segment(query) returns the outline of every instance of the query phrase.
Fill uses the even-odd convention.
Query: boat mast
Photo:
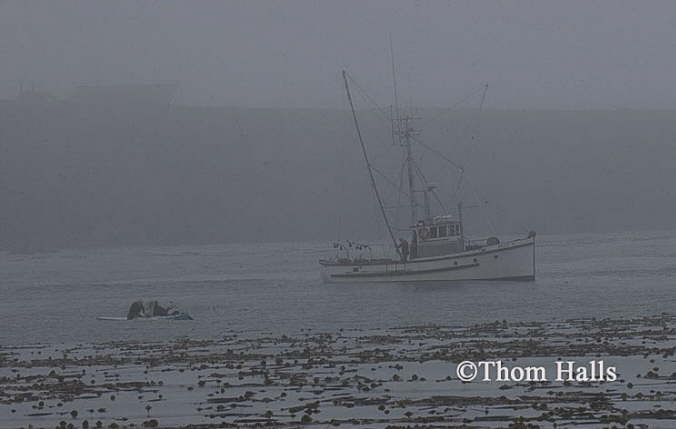
[[[413,136],[416,131],[410,127],[409,122],[413,118],[409,116],[406,116],[401,119],[403,126],[402,132],[403,136],[403,142],[406,152],[406,158],[408,181],[408,188],[410,209],[411,211],[410,226],[414,226],[417,221],[417,201],[415,193],[415,187],[414,164],[411,142]]]
[[[390,36],[390,45],[391,63],[394,103],[394,108],[396,115],[396,133],[398,137],[400,145],[405,147],[406,153],[406,159],[408,182],[408,189],[410,212],[410,226],[414,226],[417,221],[417,200],[415,194],[415,183],[413,154],[411,144],[412,137],[417,133],[409,124],[409,121],[416,118],[409,116],[402,117],[400,111],[398,103],[398,97],[396,73],[393,45],[391,34]],[[395,131],[393,126],[393,134]]]
[[[377,187],[371,164],[369,160],[365,145],[363,140],[355,110],[348,82],[346,70],[342,70],[342,74],[346,92],[350,106],[354,122],[355,127],[361,147],[363,155],[367,168],[372,188],[380,208],[381,213],[397,254],[401,257],[401,254],[391,226],[388,219],[384,205]]]

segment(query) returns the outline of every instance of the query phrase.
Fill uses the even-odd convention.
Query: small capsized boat
[[[155,300],[137,300],[131,304],[126,317],[115,317],[99,316],[96,320],[109,321],[125,321],[140,320],[151,321],[174,320],[194,320],[189,314],[178,309],[172,301],[165,307],[161,305]]]
[[[163,316],[145,317],[133,319],[128,319],[125,317],[117,317],[99,316],[95,319],[102,321],[134,321],[138,320],[149,321],[177,320],[194,320],[188,313],[179,313],[174,315]]]

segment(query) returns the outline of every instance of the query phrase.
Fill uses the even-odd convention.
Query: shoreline
[[[376,329],[303,330],[291,335],[273,335],[260,331],[229,332],[220,338],[153,342],[126,341],[73,345],[0,346],[0,428],[54,428],[64,422],[65,427],[118,427],[169,427],[293,426],[394,427],[402,426],[455,427],[550,427],[566,425],[607,426],[676,424],[676,412],[668,409],[676,398],[676,315],[662,314],[638,318],[606,319],[580,319],[540,322],[497,322],[460,326],[429,325]],[[548,366],[561,360],[587,363],[600,360],[617,367],[617,381],[501,380],[462,382],[455,371],[459,362],[500,360],[508,367]]]

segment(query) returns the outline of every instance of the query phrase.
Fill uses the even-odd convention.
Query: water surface
[[[0,252],[0,291],[1,344],[98,342],[124,339],[159,340],[186,336],[202,338],[216,337],[232,330],[259,330],[280,333],[310,328],[315,330],[360,327],[367,328],[422,324],[461,324],[497,320],[545,320],[584,317],[623,317],[674,311],[676,299],[676,231],[537,236],[537,280],[533,282],[463,282],[444,284],[322,284],[319,278],[317,260],[332,254],[326,243],[290,243],[68,250],[26,255]],[[196,318],[190,322],[105,322],[94,320],[98,316],[124,316],[130,303],[137,298],[155,298],[165,302],[173,300]]]

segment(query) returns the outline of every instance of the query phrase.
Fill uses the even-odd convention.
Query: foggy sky
[[[484,83],[490,84],[489,103],[492,108],[557,108],[676,107],[676,97],[671,89],[676,67],[676,5],[673,1],[412,1],[404,0],[362,1],[116,1],[112,2],[8,0],[0,3],[0,97],[12,96],[20,83],[48,90],[65,89],[84,83],[133,83],[171,80],[181,83],[178,99],[182,103],[259,107],[344,107],[339,78],[340,69],[347,68],[383,103],[390,103],[389,35],[394,41],[403,99],[417,105],[448,106],[469,89]]]
[[[603,1],[213,1],[0,1],[0,207],[0,248],[37,249],[63,246],[297,240],[364,237],[382,238],[382,229],[361,160],[339,73],[345,67],[356,80],[355,95],[373,164],[396,175],[402,161],[391,142],[391,129],[363,95],[361,87],[382,107],[392,103],[389,39],[394,40],[401,104],[420,106],[422,139],[466,168],[461,195],[445,194],[446,203],[467,202],[468,230],[489,223],[491,233],[606,231],[673,228],[676,136],[674,78],[676,67],[676,2]],[[24,97],[13,99],[20,87],[58,93],[80,85],[169,82],[179,83],[178,95],[172,104],[140,102],[119,87],[96,99]],[[459,179],[434,154],[416,152],[417,160],[442,189],[459,189]],[[378,177],[386,202],[396,203],[398,193]],[[477,111],[480,89],[489,84],[488,98],[481,117]],[[405,228],[407,221],[392,214],[396,224]]]

